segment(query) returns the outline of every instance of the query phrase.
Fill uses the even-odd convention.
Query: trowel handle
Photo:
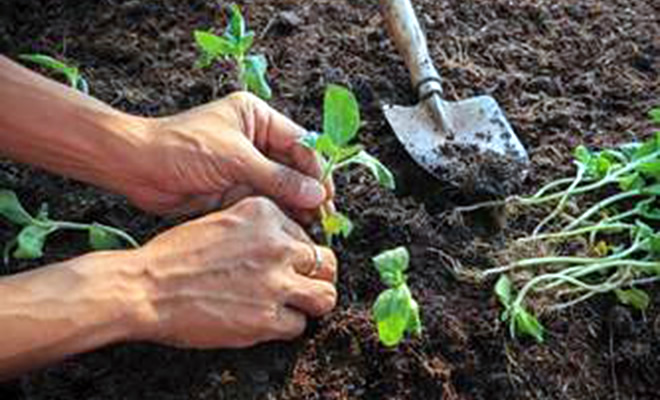
[[[391,37],[394,41],[398,50],[403,57],[410,72],[413,87],[417,89],[419,97],[423,99],[434,93],[442,94],[441,78],[434,66],[428,50],[427,42],[410,0],[380,0],[382,14],[385,20]]]

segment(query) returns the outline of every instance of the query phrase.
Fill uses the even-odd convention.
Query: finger
[[[313,279],[323,280],[332,283],[336,282],[337,270],[337,261],[336,257],[331,249],[326,247],[318,246],[312,243],[300,243],[300,246],[292,254],[291,262],[294,270],[297,274]]]
[[[287,306],[283,306],[278,309],[276,317],[276,323],[274,326],[275,330],[270,338],[265,339],[267,340],[290,340],[302,335],[306,328],[307,321],[306,317],[302,312]]]
[[[305,230],[297,223],[293,220],[287,217],[281,218],[281,228],[290,236],[294,239],[301,242],[310,244],[314,243]]]
[[[319,207],[327,196],[324,186],[317,180],[282,164],[269,160],[255,149],[248,156],[246,162],[247,171],[243,174],[247,182],[253,186],[256,190],[265,194],[289,207],[300,209],[313,209]]]
[[[240,201],[255,194],[254,190],[251,186],[243,184],[238,184],[228,189],[223,197],[223,202],[222,206],[225,208],[235,204]]]
[[[307,314],[314,317],[318,317],[328,313],[335,307],[337,300],[337,292],[335,288],[331,283],[324,281],[311,279],[298,275],[295,279],[293,287],[286,295],[286,304]]]

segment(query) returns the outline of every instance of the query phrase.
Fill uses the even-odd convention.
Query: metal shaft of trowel
[[[410,0],[380,0],[381,6],[388,30],[399,52],[402,56],[410,73],[413,88],[415,88],[420,101],[430,108],[432,114],[437,121],[442,124],[443,131],[449,134],[453,131],[442,100],[442,80],[430,57],[426,38],[422,30]]]

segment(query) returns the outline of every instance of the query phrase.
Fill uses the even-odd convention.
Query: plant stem
[[[535,240],[550,239],[555,239],[567,237],[580,235],[591,232],[596,231],[613,230],[630,229],[635,228],[635,225],[630,224],[618,223],[612,224],[599,224],[587,227],[576,229],[571,231],[567,231],[557,232],[540,235],[535,237],[521,238],[517,240],[520,242],[526,242]]]
[[[574,228],[594,214],[604,208],[617,202],[628,198],[637,196],[641,195],[641,190],[637,189],[631,191],[619,193],[615,195],[609,197],[599,202],[594,205],[575,220],[566,226],[562,231],[563,232],[569,231],[569,230]]]
[[[585,172],[585,168],[579,164],[577,173],[575,178],[569,187],[566,191],[564,196],[562,196],[556,207],[551,214],[550,214],[539,223],[534,230],[531,237],[536,237],[540,231],[543,227],[560,213],[561,213],[570,195],[575,188],[582,180],[583,176]]]
[[[105,225],[99,224],[92,225],[88,224],[71,222],[63,221],[49,221],[51,225],[59,229],[78,230],[88,230],[93,227],[96,227],[121,238],[135,248],[140,247],[139,243],[131,236],[127,233],[119,229]]]

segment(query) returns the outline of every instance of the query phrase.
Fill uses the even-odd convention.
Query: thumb
[[[287,206],[300,209],[311,209],[318,208],[326,200],[327,194],[323,185],[316,179],[293,169],[287,166],[273,161],[267,158],[255,149],[252,156],[248,161],[248,171],[246,178],[251,186],[261,193],[265,194]]]

